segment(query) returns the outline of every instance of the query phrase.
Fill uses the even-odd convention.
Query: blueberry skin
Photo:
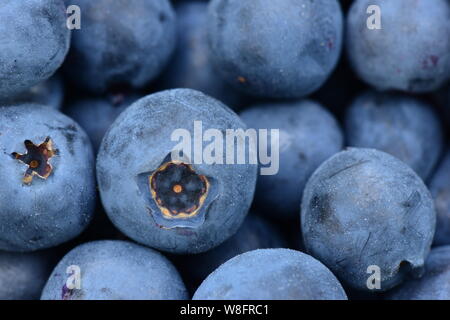
[[[63,257],[53,271],[42,293],[41,300],[176,300],[187,299],[187,293],[183,282],[174,266],[162,255],[156,251],[130,242],[114,240],[103,240],[85,243],[75,248]],[[70,275],[66,271],[69,266],[78,266],[81,273],[81,289],[69,289],[66,284]]]
[[[75,237],[83,231],[91,219],[95,205],[96,198],[93,154],[89,139],[82,129],[72,120],[52,108],[35,104],[26,104],[17,106],[0,107],[0,187],[0,250],[13,251],[31,251],[56,246]],[[54,167],[46,180],[35,175],[29,185],[22,180],[29,166],[13,157],[12,153],[26,154],[27,150],[24,145],[24,140],[29,140],[36,145],[43,143],[49,137],[58,152],[47,161]]]
[[[62,79],[59,75],[54,75],[49,79],[42,82],[34,86],[28,90],[11,99],[8,101],[1,102],[0,104],[5,105],[11,105],[29,103],[33,103],[40,104],[52,107],[55,109],[60,110],[62,107],[65,91],[64,85]]]
[[[305,184],[314,171],[318,168],[320,164],[343,148],[343,134],[337,122],[329,112],[316,102],[309,100],[286,103],[269,103],[255,106],[241,113],[242,118],[249,128],[262,129],[279,129],[280,156],[279,172],[275,175],[262,175],[258,177],[255,200],[259,208],[273,218],[292,219],[298,215],[298,209]]]
[[[108,131],[101,145],[97,159],[97,174],[102,203],[112,222],[126,235],[138,242],[161,250],[176,253],[198,253],[206,251],[220,244],[235,233],[246,216],[253,197],[257,174],[257,166],[250,164],[233,165],[229,164],[209,165],[205,163],[193,165],[193,169],[199,174],[208,177],[211,182],[211,188],[200,213],[191,219],[176,219],[170,220],[162,218],[162,211],[154,208],[155,199],[151,197],[148,187],[147,178],[164,163],[166,158],[174,149],[178,142],[171,141],[171,136],[175,129],[185,129],[192,133],[195,121],[202,121],[204,131],[210,128],[221,130],[246,128],[244,124],[236,114],[220,102],[197,91],[188,89],[178,89],[165,91],[150,95],[136,102],[121,114]],[[144,188],[139,180],[143,175],[146,182]]]
[[[242,103],[243,99],[239,93],[226,83],[214,69],[209,55],[209,48],[207,38],[207,16],[208,2],[182,2],[176,7],[177,21],[177,31],[178,39],[177,48],[173,57],[163,74],[162,81],[165,88],[188,88],[198,90],[223,102],[233,108],[239,107]]]
[[[283,248],[287,247],[287,242],[279,230],[275,228],[270,222],[259,216],[251,212],[246,218],[240,228],[233,236],[217,247],[201,254],[194,255],[180,256],[178,264],[182,273],[185,274],[185,279],[189,279],[192,283],[196,287],[211,273],[222,264],[228,260],[242,253],[257,249],[270,248]]]
[[[407,163],[424,181],[428,178],[440,157],[443,147],[443,138],[441,124],[431,106],[416,99],[405,95],[390,93],[381,93],[369,91],[356,98],[347,111],[345,119],[345,131],[348,145],[354,147],[377,149],[388,153]]]
[[[343,18],[339,3],[335,0],[308,1],[304,0],[285,0],[281,1],[263,0],[242,1],[238,0],[211,0],[209,11],[209,39],[213,62],[225,80],[244,92],[257,96],[277,98],[296,98],[303,97],[317,90],[327,79],[336,65],[341,52],[343,32]]]
[[[389,1],[379,0],[355,0],[350,10],[347,19],[347,33],[346,44],[349,57],[354,69],[361,79],[378,89],[383,90],[393,89],[417,93],[430,92],[440,87],[450,76],[450,3],[446,0],[420,0],[412,2],[408,0]],[[382,30],[370,30],[367,26],[367,19],[371,16],[365,12],[370,5],[378,5],[381,10],[381,16]]]
[[[52,262],[53,258],[51,253],[47,251],[38,251],[40,252],[27,253],[0,252],[0,300],[38,300],[42,290],[50,274],[53,267]]]
[[[226,262],[217,269],[203,282],[194,295],[193,300],[347,300],[346,294],[336,277],[322,264],[312,257],[301,252],[288,249],[261,249],[244,253]]]
[[[436,231],[434,241],[434,245],[445,245],[450,244],[450,168],[450,151],[449,151],[437,170],[430,182],[429,188],[434,200],[437,213]]]
[[[66,15],[63,1],[59,0],[4,0],[0,5],[0,34],[2,34],[2,49],[0,53],[0,101],[9,100],[32,87],[49,78],[61,65],[69,49],[70,43],[70,31],[66,26]]]
[[[301,225],[304,244],[309,253],[329,267],[338,278],[349,286],[362,291],[379,291],[375,289],[370,290],[366,284],[371,274],[367,272],[369,266],[375,265],[380,268],[381,278],[381,291],[389,290],[403,280],[407,275],[418,276],[422,274],[424,261],[429,252],[435,231],[436,213],[431,195],[421,179],[404,163],[386,153],[372,149],[349,148],[332,157],[319,167],[309,180],[304,192],[301,208]]]
[[[176,39],[176,25],[175,14],[168,0],[117,0],[113,1],[105,0],[66,0],[67,5],[79,5],[82,13],[82,28],[73,32],[72,46],[64,67],[67,76],[73,83],[81,88],[94,93],[101,93],[112,87],[125,86],[138,89],[143,87],[158,76],[168,61],[175,47]]]
[[[450,289],[449,285],[450,281],[450,246],[440,246],[432,249],[425,263],[426,272],[421,279],[411,280],[398,288],[392,291],[387,295],[386,299],[391,300],[450,300]]]
[[[94,148],[95,153],[97,153],[104,135],[120,113],[124,111],[130,105],[142,96],[138,94],[109,94],[103,97],[89,97],[78,100],[69,105],[63,112],[76,121],[86,132],[90,138]]]

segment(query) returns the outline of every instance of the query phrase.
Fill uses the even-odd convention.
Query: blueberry
[[[207,129],[214,129],[220,134],[229,129],[246,129],[238,116],[223,104],[197,91],[186,89],[179,89],[160,92],[146,97],[136,102],[122,113],[113,124],[102,141],[97,160],[97,174],[102,202],[112,222],[126,235],[139,242],[161,250],[178,253],[199,253],[218,245],[236,232],[247,213],[252,200],[256,181],[257,166],[253,164],[231,164],[223,160],[224,164],[196,161],[202,154],[193,149],[194,156],[186,151],[180,159],[172,158],[173,153],[181,153],[180,143],[171,139],[173,133],[178,129],[184,129],[188,134],[196,140],[194,129],[195,121],[205,133]]]
[[[434,242],[435,245],[445,245],[450,244],[450,183],[449,185],[450,177],[450,151],[449,151],[430,182],[430,191],[433,196],[437,213],[436,232]]]
[[[258,179],[255,197],[257,205],[272,217],[281,218],[294,218],[298,213],[298,207],[301,201],[301,196],[306,182],[317,167],[324,161],[343,148],[343,135],[337,122],[331,114],[320,105],[309,100],[299,102],[285,103],[273,103],[258,105],[244,111],[240,116],[249,128],[264,129],[279,129],[279,147],[280,151],[279,158],[279,172],[274,175],[261,175]]]
[[[176,37],[176,26],[175,15],[168,0],[154,0],[150,1],[134,0],[117,0],[113,1],[105,0],[66,0],[67,4],[78,5],[82,12],[81,29],[73,32],[72,46],[64,67],[68,77],[78,86],[86,90],[94,92],[105,92],[108,88],[124,86],[135,88],[142,88],[159,75],[169,59],[175,47]]]
[[[109,94],[103,97],[90,97],[77,100],[69,105],[64,111],[69,116],[77,122],[86,132],[92,141],[95,153],[99,148],[102,140],[105,134],[118,115],[126,109],[130,105],[141,97],[139,94],[131,94],[115,93],[113,94]]]
[[[346,43],[350,60],[359,76],[366,82],[375,87],[382,90],[393,89],[419,93],[432,91],[443,85],[450,75],[450,3],[446,0],[419,0],[415,1],[405,0],[390,1],[376,0],[355,0],[349,12],[347,22],[347,36]],[[369,29],[366,23],[370,16],[366,12],[370,5],[377,5],[381,11],[381,29]]]
[[[234,108],[239,106],[243,103],[241,95],[224,81],[213,68],[209,54],[209,49],[207,39],[207,2],[182,2],[176,8],[177,20],[178,42],[175,54],[167,69],[163,74],[162,82],[166,88],[188,88],[198,90],[219,100]]]
[[[5,101],[0,104],[5,105],[16,104],[33,103],[45,105],[52,107],[58,110],[62,108],[63,101],[64,97],[64,85],[62,80],[59,75],[55,75],[49,79],[42,82],[34,86],[28,90],[16,96],[8,101]]]
[[[386,152],[398,158],[407,164],[423,179],[427,179],[437,163],[443,148],[443,141],[441,124],[431,106],[416,99],[399,94],[388,93],[366,92],[357,98],[347,111],[345,122],[347,143],[352,147],[373,148]]]
[[[93,152],[87,136],[76,123],[52,108],[34,104],[26,104],[18,106],[0,107],[0,250],[15,251],[30,251],[55,246],[76,236],[86,227],[91,218],[95,204],[95,184]]]
[[[122,241],[103,240],[85,243],[75,248],[65,255],[53,271],[42,293],[41,300],[154,300],[187,299],[187,293],[184,285],[175,267],[162,255],[156,251],[130,242]],[[79,289],[75,286],[78,275]]]
[[[203,282],[194,295],[194,300],[283,300],[347,300],[346,295],[342,287],[334,275],[322,264],[312,257],[297,251],[286,249],[261,249],[244,253],[228,261],[217,269]]]
[[[193,286],[198,286],[209,274],[226,261],[238,255],[251,250],[267,248],[282,248],[287,247],[287,243],[284,237],[277,228],[276,228],[268,221],[251,212],[246,218],[236,234],[217,247],[204,253],[195,255],[182,256],[178,258],[178,264],[182,273],[186,275],[185,279],[189,279]]]
[[[212,0],[210,3],[209,24],[208,28],[212,58],[218,70],[225,80],[247,93],[258,96],[282,98],[303,97],[318,89],[326,80],[336,65],[341,52],[343,31],[343,18],[339,3],[335,0],[319,0],[314,2],[306,0],[286,0],[282,1],[262,0],[243,1],[239,0]]]
[[[450,246],[443,246],[432,249],[426,261],[426,274],[420,279],[408,281],[403,285],[388,294],[387,299],[392,300],[450,300],[450,292],[449,288],[450,276]]]
[[[70,41],[70,31],[66,26],[66,15],[63,0],[4,0],[0,6],[0,34],[2,35],[0,55],[0,101],[8,100],[47,79],[57,70],[62,63],[69,49]]]
[[[52,253],[47,251],[38,251],[40,252],[27,253],[0,252],[0,300],[34,300],[39,299],[42,290],[51,272],[53,259]]]
[[[303,196],[301,208],[301,222],[303,238],[307,251],[331,269],[339,279],[353,288],[365,291],[378,290],[385,291],[400,283],[407,275],[418,276],[422,274],[424,261],[429,252],[435,230],[436,214],[430,193],[420,178],[406,165],[398,159],[383,152],[371,149],[350,148],[337,154],[320,166],[307,183]],[[377,269],[380,277],[380,288],[368,286],[371,274],[377,277]]]

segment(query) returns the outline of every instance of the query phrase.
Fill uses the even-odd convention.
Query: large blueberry
[[[440,157],[443,146],[443,141],[441,124],[431,106],[411,97],[390,93],[379,93],[370,91],[363,94],[355,100],[347,111],[345,122],[346,126],[345,130],[348,145],[353,147],[372,148],[386,152],[398,158],[407,164],[424,180],[430,175]]]
[[[162,255],[156,251],[130,242],[122,241],[103,240],[85,243],[75,248],[65,255],[53,271],[42,293],[41,300],[154,300],[187,299],[187,293],[183,282],[174,266]]]
[[[436,232],[434,241],[435,245],[446,245],[450,244],[450,151],[449,151],[431,180],[429,187],[434,200],[437,214]]]
[[[69,79],[81,88],[95,92],[105,92],[109,87],[126,86],[137,88],[144,87],[160,73],[168,61],[175,47],[176,37],[176,22],[174,13],[169,0],[66,0],[67,4],[80,6],[82,16],[81,29],[73,31],[72,45],[64,68]]]
[[[266,0],[212,0],[210,6],[208,31],[213,62],[225,80],[242,90],[250,94],[267,97],[303,97],[318,89],[326,80],[336,65],[340,54],[342,45],[343,19],[339,3],[335,0],[320,0],[316,1],[300,0],[284,0],[280,1]]]
[[[162,81],[164,87],[171,88],[188,88],[198,90],[219,100],[234,108],[239,107],[242,103],[242,98],[238,91],[228,85],[214,69],[211,62],[207,37],[207,12],[208,2],[193,1],[181,3],[176,7],[177,21],[177,31],[178,39],[177,48],[173,58],[170,62],[168,68],[164,71]]]
[[[0,252],[0,300],[34,300],[39,299],[42,290],[50,274],[53,267],[53,253],[46,251],[38,251],[40,252],[24,253]]]
[[[236,139],[229,132],[245,128],[239,117],[223,104],[197,91],[186,89],[180,89],[160,92],[146,97],[136,102],[122,113],[107,132],[100,148],[97,160],[97,174],[102,202],[110,218],[119,229],[134,240],[162,250],[179,253],[196,253],[208,250],[224,241],[236,232],[247,213],[252,200],[256,181],[257,166],[246,161],[238,165],[235,151],[248,149],[248,140]],[[231,151],[225,160],[226,149],[229,145]],[[229,144],[224,142],[225,136],[232,138]],[[216,152],[208,148],[217,143]],[[204,140],[198,136],[205,132]],[[206,157],[213,154],[217,157]]]
[[[201,254],[182,256],[179,257],[177,263],[180,267],[180,271],[186,276],[185,278],[190,280],[189,284],[196,287],[211,273],[222,264],[228,260],[238,255],[251,250],[267,248],[283,248],[287,247],[287,241],[277,228],[268,221],[251,212],[246,218],[236,234],[217,247]]]
[[[3,0],[0,4],[0,29],[1,39],[0,62],[0,100],[10,99],[46,79],[50,77],[61,65],[69,49],[70,41],[70,31],[66,26],[66,10],[62,0]]]
[[[103,97],[89,97],[77,100],[67,106],[64,111],[67,115],[74,119],[86,132],[91,139],[95,153],[99,148],[102,140],[105,134],[118,115],[134,102],[140,98],[141,96],[137,94],[131,94],[116,93],[106,95]]]
[[[86,227],[92,216],[95,204],[95,188],[94,159],[91,144],[86,134],[74,121],[51,108],[35,104],[25,104],[18,106],[0,107],[0,250],[17,251],[30,251],[55,246],[76,236]]]
[[[346,44],[350,60],[359,76],[370,85],[382,90],[393,89],[411,92],[428,92],[437,89],[450,77],[450,3],[446,0],[397,0],[393,1],[375,0],[355,0],[349,12],[347,22],[347,35]],[[378,15],[381,20],[378,30],[374,19]]]
[[[312,257],[301,252],[287,249],[261,249],[248,252],[233,258],[222,265],[211,274],[207,278],[197,290],[194,296],[193,300],[315,300],[347,300],[346,294],[341,285],[333,274],[322,264]]]
[[[426,261],[426,272],[421,279],[411,280],[388,294],[386,299],[395,300],[450,300],[450,246],[441,246],[432,249]]]
[[[249,128],[262,129],[279,129],[279,171],[272,175],[262,175],[258,178],[255,196],[257,205],[272,217],[279,218],[293,218],[297,215],[304,187],[310,176],[321,163],[343,148],[343,134],[337,122],[329,112],[316,102],[307,100],[293,103],[273,103],[254,106],[240,115]]]
[[[398,159],[383,152],[372,149],[363,149],[351,148],[337,154],[320,166],[307,183],[303,196],[301,208],[301,224],[304,243],[309,253],[321,261],[333,271],[337,277],[351,287],[362,290],[388,290],[402,281],[407,275],[418,276],[422,274],[424,261],[429,252],[435,231],[436,215],[432,198],[427,188],[415,172]],[[380,286],[376,285],[379,278]]]

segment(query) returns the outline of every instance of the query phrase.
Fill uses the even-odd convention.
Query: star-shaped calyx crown
[[[13,158],[23,163],[28,166],[28,167],[22,180],[24,184],[30,185],[32,183],[34,175],[42,179],[47,179],[51,174],[53,170],[53,166],[49,163],[49,159],[53,157],[57,154],[57,150],[53,148],[53,143],[50,137],[47,137],[44,142],[36,146],[31,140],[25,140],[24,144],[27,151],[25,154],[14,152],[11,155]]]
[[[138,182],[139,188],[155,221],[160,227],[168,229],[178,227],[189,227],[194,228],[203,224],[208,208],[218,195],[217,181],[214,178],[198,173],[190,163],[186,161],[172,160],[169,154],[158,167],[156,170],[142,173],[138,177]]]

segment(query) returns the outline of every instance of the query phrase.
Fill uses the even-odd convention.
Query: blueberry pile
[[[65,300],[199,300],[220,299],[245,300],[450,299],[450,1],[444,0],[94,0],[1,0],[0,5],[0,300],[19,299]]]

